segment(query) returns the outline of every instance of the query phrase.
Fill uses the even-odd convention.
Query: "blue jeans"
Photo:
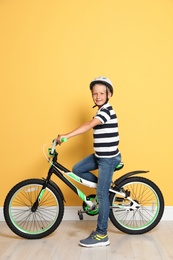
[[[99,204],[99,213],[97,223],[97,227],[96,231],[100,234],[107,234],[108,221],[110,209],[109,194],[109,190],[112,179],[112,177],[114,170],[121,160],[121,156],[119,153],[116,157],[108,158],[100,158],[96,157],[93,153],[79,162],[75,165],[74,166],[72,170],[75,174],[82,178],[90,181],[97,182],[97,196]],[[95,170],[98,169],[98,178],[92,173],[89,171]]]

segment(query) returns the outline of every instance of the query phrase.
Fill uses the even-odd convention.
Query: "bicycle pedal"
[[[83,213],[87,213],[85,211],[79,210],[78,211],[78,215],[80,220],[83,220]]]

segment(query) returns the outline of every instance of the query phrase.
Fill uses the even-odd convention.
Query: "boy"
[[[109,99],[113,94],[113,87],[111,81],[107,78],[103,77],[99,77],[91,81],[90,88],[93,100],[95,104],[98,108],[96,115],[89,121],[83,124],[74,130],[66,134],[59,134],[57,138],[57,143],[61,145],[61,139],[64,137],[68,139],[77,135],[84,133],[89,130],[93,128],[94,146],[95,153],[88,156],[74,166],[72,171],[78,176],[87,180],[97,182],[97,196],[99,204],[99,211],[96,231],[93,231],[90,236],[85,239],[80,240],[80,245],[86,247],[91,247],[106,246],[110,244],[107,233],[108,221],[110,208],[109,197],[109,190],[112,179],[112,177],[115,167],[119,164],[121,160],[121,156],[118,148],[119,140],[118,127],[118,123],[116,115],[112,107],[109,103]],[[98,178],[89,171],[98,169]]]

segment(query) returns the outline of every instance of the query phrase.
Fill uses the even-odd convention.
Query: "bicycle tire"
[[[47,236],[54,232],[61,222],[64,214],[64,203],[60,194],[49,182],[42,197],[40,201],[39,200],[39,205],[36,211],[32,213],[31,209],[39,194],[45,180],[37,179],[27,179],[15,185],[8,193],[4,202],[4,217],[7,224],[10,229],[17,235],[24,238],[29,239],[39,239]]]
[[[132,177],[125,180],[121,183],[121,187],[125,190],[130,192],[130,197],[140,205],[140,208],[133,209],[129,207],[132,203],[127,199],[113,193],[110,194],[110,204],[112,207],[110,210],[110,219],[114,226],[121,231],[130,234],[143,234],[152,230],[160,221],[162,217],[164,210],[164,199],[162,194],[160,190],[157,185],[150,180],[142,177]],[[116,187],[113,188],[116,189]]]

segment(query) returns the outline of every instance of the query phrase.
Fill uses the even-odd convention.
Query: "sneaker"
[[[89,237],[85,239],[79,241],[81,242],[79,243],[81,246],[88,247],[93,247],[106,246],[110,244],[108,237],[108,235],[102,236],[101,236],[95,231],[93,231]]]

